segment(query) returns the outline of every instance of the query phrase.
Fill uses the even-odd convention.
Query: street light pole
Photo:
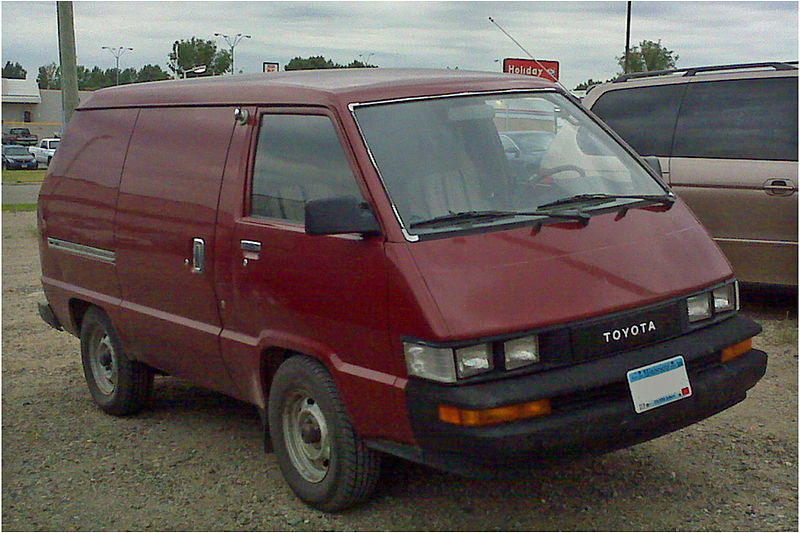
[[[232,37],[224,34],[218,33],[214,33],[214,37],[221,37],[225,40],[228,45],[230,49],[231,57],[231,73],[235,75],[234,60],[234,52],[235,46],[245,38],[250,39],[252,36],[239,33]]]
[[[105,49],[110,51],[115,58],[116,62],[116,85],[119,85],[119,57],[127,51],[133,51],[133,48],[121,46],[117,48],[113,48],[106,46],[102,46],[101,49]]]
[[[370,53],[366,54],[366,58],[363,60],[363,64],[366,66],[368,66],[369,57],[376,54],[373,52]],[[365,54],[359,54],[358,57],[363,58]]]

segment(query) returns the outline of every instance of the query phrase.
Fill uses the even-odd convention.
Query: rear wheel
[[[269,420],[270,434],[278,463],[285,478],[292,489],[300,498],[312,506],[325,511],[337,511],[354,505],[368,497],[375,488],[380,470],[380,455],[367,447],[355,432],[333,380],[325,367],[309,357],[295,356],[284,362],[279,368],[272,383],[269,402]]]
[[[144,364],[128,359],[123,350],[118,337],[107,315],[100,308],[92,307],[86,313],[81,324],[81,349],[83,368],[88,387],[95,402],[106,412],[117,415],[124,415],[134,413],[143,407],[152,389],[153,371]]]

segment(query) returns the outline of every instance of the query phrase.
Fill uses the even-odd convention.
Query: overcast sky
[[[261,72],[263,60],[279,62],[281,70],[292,57],[322,55],[340,64],[361,58],[383,67],[439,67],[499,71],[503,57],[525,57],[524,53],[487,19],[491,16],[537,58],[560,61],[561,81],[570,89],[588,78],[605,80],[620,72],[615,57],[624,53],[626,2],[101,2],[79,1],[73,3],[78,65],[114,68],[115,58],[101,46],[135,48],[120,58],[120,68],[137,67],[150,63],[167,68],[167,56],[175,39],[215,39],[214,33],[252,35],[235,48],[236,71]],[[658,41],[679,55],[678,67],[773,60],[798,60],[798,2],[655,2],[633,1],[631,44],[647,39]],[[55,2],[2,2],[2,62],[20,62],[34,78],[40,65],[59,61]],[[228,47],[222,39],[217,46]]]

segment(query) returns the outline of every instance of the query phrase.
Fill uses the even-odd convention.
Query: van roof
[[[553,83],[539,78],[501,73],[453,70],[361,68],[311,70],[249,75],[221,76],[125,85],[96,91],[79,109],[172,105],[273,104],[316,105],[345,104],[418,96],[428,96],[468,92],[544,88],[556,88]]]

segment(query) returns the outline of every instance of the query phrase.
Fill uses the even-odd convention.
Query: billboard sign
[[[559,62],[550,60],[540,60],[516,58],[505,58],[503,61],[503,72],[507,73],[533,76],[540,77],[553,81],[557,81],[559,77]]]
[[[278,72],[279,70],[279,63],[275,62],[263,62],[263,72],[265,73]]]

